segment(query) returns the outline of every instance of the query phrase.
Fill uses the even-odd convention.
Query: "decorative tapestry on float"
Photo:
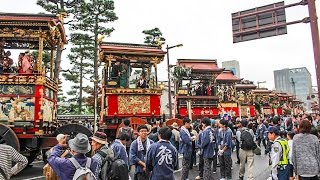
[[[121,114],[135,114],[146,113],[150,113],[150,96],[142,95],[119,95],[118,98],[118,104],[119,102],[118,109],[118,113]]]

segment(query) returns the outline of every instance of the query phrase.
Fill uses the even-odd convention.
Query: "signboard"
[[[246,41],[263,38],[267,37],[280,35],[287,34],[286,21],[285,9],[280,7],[284,6],[284,1],[272,4],[247,10],[234,13],[232,13],[232,19],[233,41],[234,43]]]
[[[238,107],[237,104],[238,103],[219,103],[219,107],[221,108],[230,107],[230,108],[234,107]]]

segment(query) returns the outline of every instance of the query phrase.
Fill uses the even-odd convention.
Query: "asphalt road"
[[[31,164],[33,165],[26,168],[21,172],[17,175],[12,177],[11,179],[14,180],[40,180],[44,179],[42,168],[43,168],[44,164],[42,161],[36,161]],[[266,180],[269,176],[270,172],[270,168],[268,166],[268,158],[265,154],[260,156],[255,156],[254,169],[254,179],[259,180]],[[233,180],[237,180],[238,178],[239,169],[239,165],[234,163],[233,164],[232,177]],[[197,176],[199,172],[198,170],[198,166],[194,166],[192,170],[189,171],[189,179],[192,180]],[[181,157],[180,155],[179,162],[180,166],[179,164],[180,169],[176,171],[175,172],[175,176],[177,180],[181,179]],[[217,168],[217,173],[213,175],[215,179],[220,179],[220,168]],[[235,152],[234,151],[232,158],[233,158],[233,162],[236,162]],[[133,175],[133,173],[134,169],[132,167],[132,170],[130,174]],[[246,175],[245,178],[246,180]]]

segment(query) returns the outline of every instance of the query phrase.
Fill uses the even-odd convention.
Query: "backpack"
[[[55,173],[53,169],[49,164],[48,162],[43,168],[43,176],[44,176],[46,180],[59,180],[59,178],[56,173]],[[53,148],[52,148],[46,152],[47,157],[49,157],[51,155]],[[68,152],[66,150],[65,153],[64,151],[60,157],[63,158],[67,156],[68,156]]]
[[[103,163],[100,174],[100,179],[105,180],[109,179],[116,180],[128,180],[129,178],[128,166],[127,165],[122,159],[116,158],[114,157],[114,153],[112,149],[110,148],[106,149],[104,149],[97,152],[99,154],[104,158]]]
[[[129,179],[129,175],[128,166],[125,162],[124,160],[117,158],[119,159],[114,158],[111,163],[110,174],[110,179],[115,180],[127,180]]]
[[[110,148],[104,148],[98,151],[97,150],[97,155],[98,154],[102,157],[103,161],[102,160],[101,170],[99,175],[100,179],[105,180],[109,178],[110,176],[110,174],[111,162],[114,157],[114,151]]]
[[[72,158],[68,158],[74,166],[76,169],[76,171],[73,177],[73,180],[96,180],[96,178],[92,171],[90,170],[91,162],[92,159],[91,158],[87,158],[87,161],[85,167],[82,167],[73,156]]]
[[[43,176],[44,176],[46,180],[56,180],[60,179],[58,177],[50,165],[47,163],[43,168]]]
[[[130,128],[127,128],[123,127],[119,129],[119,136],[122,134],[126,133],[130,138],[128,142],[127,140],[126,147],[130,147],[131,144],[133,139],[134,139],[133,136],[133,132],[132,128],[128,127]]]
[[[242,130],[240,137],[241,145],[241,149],[246,150],[254,150],[256,147],[256,145],[254,141],[254,138],[248,130],[244,130],[243,132]]]

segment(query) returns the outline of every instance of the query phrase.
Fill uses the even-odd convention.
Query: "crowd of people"
[[[281,180],[297,179],[302,180],[317,180],[320,169],[320,150],[319,143],[320,115],[303,115],[290,117],[280,117],[276,116],[265,118],[260,117],[243,119],[235,118],[211,119],[207,118],[199,119],[193,122],[188,118],[183,118],[183,126],[179,127],[176,122],[169,126],[162,126],[159,121],[153,125],[140,125],[135,131],[130,126],[130,120],[124,120],[124,127],[119,129],[116,140],[108,143],[106,133],[97,131],[90,139],[84,134],[80,133],[68,141],[68,135],[60,134],[57,137],[58,144],[52,148],[48,157],[48,165],[59,178],[63,180],[87,178],[88,179],[131,179],[129,175],[130,169],[134,165],[134,180],[141,180],[175,179],[174,173],[179,167],[178,153],[182,155],[182,163],[181,180],[189,180],[189,172],[195,163],[196,159],[199,159],[199,174],[196,179],[212,180],[219,167],[221,180],[244,179],[246,174],[248,180],[254,179],[254,166],[255,155],[261,154],[261,143],[264,148],[263,154],[269,155],[269,165],[271,166],[270,179]],[[0,156],[7,161],[0,164],[0,177],[9,178],[23,169],[27,164],[27,160],[11,147],[4,144],[1,139]],[[236,153],[237,160],[235,163],[240,165],[239,172],[239,177],[232,177],[232,168],[233,164],[232,153]],[[51,173],[45,174],[48,179],[53,179]],[[12,167],[11,161],[17,163]]]

